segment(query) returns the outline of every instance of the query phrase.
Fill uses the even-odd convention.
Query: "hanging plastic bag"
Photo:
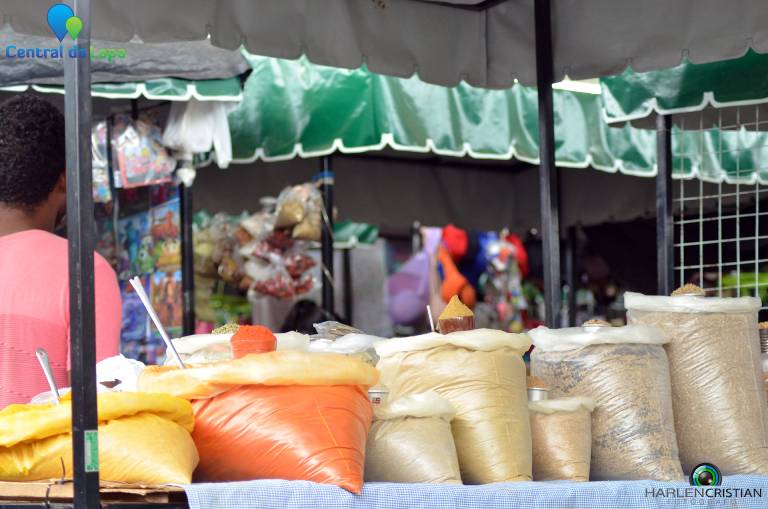
[[[591,480],[634,480],[649,479],[662,481],[681,480],[683,476],[680,464],[674,425],[668,361],[663,345],[668,340],[657,328],[645,326],[611,327],[607,326],[591,326],[560,329],[537,328],[529,332],[535,346],[531,356],[531,374],[542,379],[550,386],[549,396],[553,398],[580,396],[592,398],[596,408],[592,415],[592,441]]]
[[[529,402],[533,453],[533,480],[538,481],[557,480],[580,481],[590,481],[591,434],[591,412],[595,409],[593,400],[581,397],[566,398]]]
[[[105,481],[141,484],[189,484],[198,461],[197,451],[190,435],[195,423],[190,403],[183,399],[163,394],[149,394],[130,392],[100,392],[98,396],[99,430],[99,462],[100,478]],[[65,478],[71,479],[72,473],[71,401],[68,395],[62,398],[61,404],[31,405],[10,405],[0,412],[0,481],[19,482]]]
[[[365,391],[378,381],[378,370],[346,356],[332,354],[318,355],[295,351],[279,351],[269,353],[248,355],[240,359],[184,369],[151,366],[142,373],[139,384],[143,390],[167,393],[193,400],[196,422],[193,437],[200,453],[200,464],[195,477],[201,481],[230,481],[260,479],[306,480],[337,485],[357,494],[362,489],[365,443],[372,417],[371,406]]]
[[[367,441],[365,471],[365,480],[377,482],[421,483],[461,483],[460,473],[457,455],[450,424],[455,414],[455,410],[449,401],[434,392],[428,392],[398,399],[374,410],[374,421]]]
[[[228,121],[228,114],[237,106],[238,102],[212,101],[200,101],[193,99],[185,102],[173,102],[162,138],[164,145],[180,152],[197,153],[205,153],[215,149],[217,164],[220,168],[227,168],[232,159],[231,138]]]
[[[758,333],[758,311],[762,303],[756,297],[726,298],[703,297],[701,288],[691,287],[690,291],[700,295],[650,296],[627,292],[624,300],[630,322],[660,328],[669,338],[666,350],[669,357],[675,424],[683,467],[687,473],[703,462],[713,463],[725,474],[768,474],[768,408],[763,390]]]
[[[388,388],[390,400],[433,390],[450,401],[456,410],[456,415],[451,424],[458,455],[462,479],[469,484],[530,480],[532,476],[530,425],[527,404],[526,369],[522,356],[530,347],[530,339],[525,334],[513,334],[495,330],[479,329],[452,333],[444,335],[432,333],[419,336],[391,339],[376,343],[375,348],[380,360],[377,366],[381,372],[381,384]]]

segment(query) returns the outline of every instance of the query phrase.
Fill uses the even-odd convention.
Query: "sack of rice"
[[[589,481],[591,449],[591,413],[594,408],[594,402],[590,398],[574,397],[529,402],[531,425],[533,460],[533,479],[537,481],[554,480]]]
[[[754,297],[728,298],[705,297],[701,289],[688,286],[670,296],[647,296],[635,293],[624,294],[630,322],[655,326],[663,330],[670,341],[666,346],[670,366],[675,423],[683,468],[689,472],[702,462],[715,463],[724,474],[768,474],[768,414],[761,371],[757,314],[762,302]]]
[[[374,407],[374,420],[367,440],[365,464],[365,480],[377,482],[421,483],[461,483],[458,461],[450,424],[455,414],[455,410],[448,400],[433,392],[429,392],[401,398],[381,407]]]
[[[375,346],[380,359],[377,366],[381,372],[381,383],[390,389],[389,400],[433,390],[451,402],[457,413],[451,424],[463,481],[468,484],[531,480],[532,476],[530,426],[527,404],[526,371],[522,356],[530,346],[529,336],[486,329],[477,329],[443,334],[431,333],[414,337],[398,338],[377,342]]]
[[[588,326],[554,330],[542,326],[530,332],[535,348],[531,356],[532,374],[545,380],[550,386],[550,397],[582,396],[591,398],[595,404],[592,420],[591,480],[681,480],[683,476],[679,460],[672,408],[669,367],[663,344],[667,341],[658,329],[647,326],[611,327],[607,326]]]

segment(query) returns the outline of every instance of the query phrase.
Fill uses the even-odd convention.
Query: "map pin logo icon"
[[[48,24],[54,34],[61,43],[68,32],[67,27],[67,20],[74,16],[74,13],[68,5],[62,4],[55,4],[48,10],[47,19]]]
[[[76,40],[83,27],[83,23],[81,19],[77,16],[73,16],[66,20],[66,29],[69,34],[73,40]]]

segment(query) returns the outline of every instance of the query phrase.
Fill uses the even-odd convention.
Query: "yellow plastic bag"
[[[349,356],[338,354],[312,354],[299,351],[286,350],[259,354],[251,354],[239,359],[202,365],[192,366],[182,370],[169,366],[148,366],[139,377],[138,385],[140,390],[165,393],[188,399],[203,399],[212,397],[243,385],[288,386],[292,385],[315,386],[356,385],[368,387],[375,386],[380,376],[377,369]]]
[[[189,483],[199,458],[190,434],[195,424],[190,403],[183,399],[167,395],[126,392],[107,392],[98,394],[99,424],[99,450],[100,478],[105,481],[144,484]],[[71,478],[72,471],[71,428],[71,403],[67,395],[59,405],[10,405],[0,412],[0,481],[28,481],[65,478]]]

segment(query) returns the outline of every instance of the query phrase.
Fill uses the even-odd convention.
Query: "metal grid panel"
[[[705,134],[705,114],[701,113],[695,120],[689,115],[678,120],[679,128],[672,133],[674,156],[679,156],[695,148],[702,154],[700,174],[709,174],[714,164],[722,166],[724,157],[736,162],[735,171],[729,176],[735,183],[710,183],[701,179],[679,180],[673,185],[674,229],[675,282],[679,285],[692,282],[705,289],[709,295],[726,296],[760,296],[763,302],[761,317],[768,317],[768,187],[755,183],[740,183],[739,179],[746,181],[757,171],[768,167],[768,159],[754,158],[762,168],[755,168],[756,164],[743,165],[741,154],[745,150],[740,143],[724,149],[721,136],[718,146],[708,143]],[[717,130],[735,132],[768,130],[768,119],[761,117],[757,107],[739,107],[726,110],[708,111],[706,116],[711,119],[713,114],[717,116]],[[675,173],[683,173],[684,158],[674,157]],[[699,147],[691,147],[690,143],[698,143]],[[685,137],[681,131],[689,131]],[[762,151],[768,147],[758,147]]]

